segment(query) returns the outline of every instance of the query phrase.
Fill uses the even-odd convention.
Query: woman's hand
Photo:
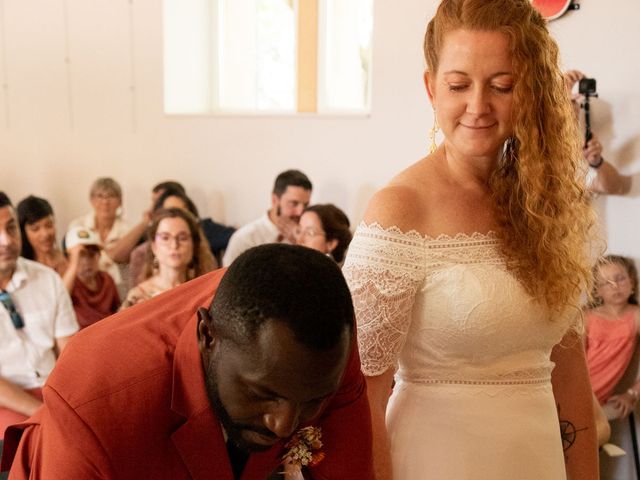
[[[142,289],[138,287],[134,287],[129,291],[125,300],[121,305],[120,310],[137,304],[145,301],[151,298],[151,295],[147,291]]]
[[[601,142],[594,133],[591,138],[587,143],[585,148],[583,150],[583,155],[586,161],[592,166],[600,166],[603,148]]]

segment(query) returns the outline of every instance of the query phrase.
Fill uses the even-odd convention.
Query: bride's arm
[[[349,249],[343,270],[352,294],[358,329],[358,339],[362,368],[367,384],[367,392],[371,413],[373,437],[373,462],[376,480],[392,480],[392,469],[391,456],[385,423],[385,415],[397,360],[405,342],[411,321],[411,312],[417,291],[425,277],[425,250],[421,238],[405,234],[412,229],[419,214],[419,205],[412,190],[397,186],[386,188],[376,193],[369,204],[363,223],[357,229]]]
[[[373,440],[372,450],[373,450],[374,471],[376,480],[392,480],[392,469],[389,444],[385,422],[385,417],[386,409],[391,390],[394,372],[393,367],[384,373],[378,376],[366,377],[367,389],[367,393],[371,411],[371,416]]]
[[[572,330],[565,335],[562,342],[553,349],[551,359],[556,365],[552,374],[552,384],[560,421],[560,426],[563,442],[568,480],[595,480],[599,479],[597,432],[593,408],[592,393],[584,354],[583,343],[577,333]]]

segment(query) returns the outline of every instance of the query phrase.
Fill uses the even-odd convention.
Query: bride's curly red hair
[[[558,46],[549,34],[546,22],[527,0],[443,0],[427,28],[424,43],[424,50],[428,71],[436,74],[439,56],[446,33],[457,29],[499,31],[509,37],[513,63],[514,80],[513,95],[513,136],[506,142],[503,156],[490,181],[498,227],[497,233],[510,270],[517,276],[530,294],[554,310],[563,311],[569,306],[577,307],[584,292],[590,291],[591,264],[588,240],[594,217],[585,185],[585,170],[577,124],[559,65]]]

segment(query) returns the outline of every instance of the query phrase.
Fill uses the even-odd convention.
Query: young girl
[[[593,391],[609,418],[623,418],[633,411],[640,396],[640,380],[624,393],[613,395],[614,390],[627,368],[635,350],[637,337],[640,332],[640,310],[637,299],[638,278],[636,268],[632,260],[617,255],[609,255],[599,260],[595,268],[595,305],[586,312],[586,355]]]

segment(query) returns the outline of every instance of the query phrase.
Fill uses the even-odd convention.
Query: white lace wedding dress
[[[404,233],[397,229],[361,224],[350,246],[344,272],[352,292],[358,325],[359,344],[363,371],[368,376],[379,375],[397,364],[396,383],[387,411],[387,425],[390,438],[395,480],[565,480],[565,471],[558,416],[550,382],[550,375],[553,365],[549,358],[552,347],[560,341],[568,326],[568,322],[551,321],[543,308],[532,300],[519,283],[505,268],[495,236],[479,234],[429,238],[414,232]]]

